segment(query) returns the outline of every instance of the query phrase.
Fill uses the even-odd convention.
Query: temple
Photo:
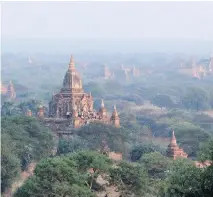
[[[1,91],[1,95],[7,96],[5,97],[11,100],[14,100],[16,97],[16,92],[13,84],[12,81],[9,81],[9,83],[7,87],[2,84],[2,81],[0,85]]]
[[[113,79],[114,77],[114,73],[112,73],[110,72],[108,67],[105,65],[104,70],[104,79]]]
[[[49,117],[59,119],[70,119],[75,129],[85,124],[87,124],[93,121],[99,121],[107,124],[111,124],[116,127],[120,127],[120,120],[117,111],[115,106],[114,110],[110,118],[108,115],[107,109],[105,108],[103,98],[102,100],[100,108],[98,112],[95,111],[93,107],[93,99],[92,95],[84,92],[80,75],[77,71],[75,65],[74,61],[73,56],[71,56],[69,65],[63,81],[63,85],[59,93],[53,94],[52,99],[49,103]]]
[[[186,158],[189,156],[184,152],[184,150],[178,147],[180,146],[177,145],[176,138],[173,130],[172,135],[172,136],[169,146],[168,144],[167,152],[167,156],[173,158],[174,160],[179,157]]]

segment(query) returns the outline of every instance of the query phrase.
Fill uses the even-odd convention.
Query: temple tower
[[[110,119],[112,124],[116,127],[119,128],[120,126],[120,120],[115,104],[114,106],[114,110]]]
[[[101,106],[99,110],[99,112],[100,116],[104,118],[107,117],[107,110],[104,105],[104,101],[105,100],[101,99]]]
[[[89,94],[84,92],[82,85],[81,77],[77,71],[75,66],[73,56],[71,56],[68,68],[64,77],[63,81],[63,85],[59,93],[53,94],[50,102],[49,103],[49,118],[54,119],[61,119],[59,120],[68,119],[75,129],[86,124],[97,121],[98,122],[102,122],[108,124],[112,124],[117,127],[121,126],[120,125],[120,120],[116,108],[116,106],[113,113],[111,117],[107,116],[107,109],[105,108],[103,98],[102,100],[100,108],[98,112],[93,108],[93,98],[90,92]],[[39,110],[39,116],[43,116],[44,112],[42,106]]]
[[[93,111],[93,98],[91,94],[88,94],[84,92],[82,85],[82,81],[79,73],[77,72],[74,61],[73,56],[71,56],[67,72],[66,73],[63,80],[63,85],[60,92],[56,94],[53,95],[52,99],[49,103],[49,116],[55,118],[53,117],[60,118],[65,118],[67,114],[72,112],[72,108],[75,104],[78,112],[79,111],[85,113],[90,112],[88,111]]]
[[[170,144],[168,145],[167,152],[167,156],[172,158],[175,159],[179,157],[185,158],[189,157],[188,156],[181,147],[180,149],[178,145],[177,146],[176,138],[173,130],[172,134],[172,137],[170,141]]]
[[[83,92],[82,83],[79,73],[76,70],[76,69],[74,61],[72,54],[70,60],[70,61],[67,72],[66,72],[63,82],[63,88],[60,90],[64,91],[79,92],[77,93]]]
[[[16,94],[14,86],[12,82],[13,81],[10,81],[7,89],[7,94],[10,99],[15,99],[16,98]]]

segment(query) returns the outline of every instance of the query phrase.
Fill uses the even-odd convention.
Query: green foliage
[[[185,91],[187,92],[182,99],[182,102],[185,108],[186,107],[188,109],[193,109],[198,111],[207,109],[210,107],[208,106],[209,100],[209,96],[207,92],[203,89],[195,87],[191,87],[193,88],[189,88]]]
[[[23,111],[21,112],[26,112],[28,110],[32,110],[30,111],[34,114],[36,114],[38,109],[38,105],[40,104],[40,101],[33,99],[25,101],[24,101],[19,104],[18,103],[18,107]]]
[[[213,160],[213,138],[211,138],[207,143],[203,143],[201,146],[201,148],[199,152],[198,153],[198,158],[202,161],[209,160]]]
[[[136,196],[140,196],[147,192],[147,186],[148,176],[146,171],[141,165],[128,163],[129,162],[121,162],[117,167],[111,168],[110,173],[111,181],[112,183],[117,185],[120,190],[122,194],[122,195],[127,196],[132,194],[133,192]]]
[[[75,160],[80,170],[84,171],[88,169],[93,168],[94,171],[99,171],[106,172],[104,171],[108,170],[109,164],[111,164],[111,160],[107,157],[104,155],[96,153],[98,152],[88,151],[82,151],[80,152],[74,153],[71,155],[69,156],[74,160]]]
[[[16,193],[13,197],[18,197],[37,196],[38,194],[42,197],[48,196],[51,197],[59,196],[82,197],[94,197],[95,195],[92,191],[94,185],[96,181],[97,176],[101,173],[106,172],[109,168],[111,164],[111,160],[110,160],[105,156],[95,152],[85,151],[80,152],[65,156],[43,159],[36,167],[34,175],[28,180],[25,183]],[[94,173],[88,173],[87,170],[93,167]]]
[[[115,128],[114,126],[103,124],[97,123],[93,123],[91,124],[90,124],[80,128],[76,133],[79,136],[84,140],[88,142],[88,148],[92,150],[95,150],[100,149],[102,142],[102,140],[106,140],[107,144],[108,142],[109,147],[112,151],[121,152],[125,152],[126,148],[125,146],[125,142],[127,139],[128,135],[127,131],[123,128]]]
[[[76,137],[75,137],[71,139],[67,138],[69,139],[60,138],[59,141],[57,152],[58,155],[63,154],[70,153],[81,150],[88,148],[86,147],[88,146],[86,141],[81,139],[82,138]]]
[[[17,107],[17,105],[13,102],[9,101],[5,101],[2,106],[1,111],[1,116],[8,116],[21,115],[22,113],[21,109]]]
[[[22,116],[18,116],[14,117],[13,116],[9,117],[3,117],[1,122],[2,124],[2,170],[3,174],[2,179],[2,192],[9,186],[19,173],[20,171],[25,169],[31,161],[40,159],[43,157],[50,155],[53,147],[53,142],[52,135],[47,128],[43,127],[36,119],[28,117]]]
[[[15,145],[10,136],[6,134],[2,134],[1,137],[1,143],[2,141],[1,148],[1,191],[4,192],[6,188],[7,188],[11,185],[13,180],[18,176],[21,170],[20,167],[20,161],[16,155],[15,154]]]
[[[167,169],[168,170],[171,163],[171,160],[167,157],[164,156],[158,152],[150,152],[152,153],[147,153],[142,156],[139,162],[147,169],[149,175],[153,178],[165,178],[166,174]]]
[[[8,117],[2,118],[2,133],[4,133],[9,134],[13,141],[14,140],[16,144],[16,148],[18,157],[21,159],[22,167],[25,168],[28,164],[30,161],[39,159],[46,155],[50,154],[51,151],[53,146],[52,135],[48,129],[40,124],[35,118],[28,117],[22,116],[18,116],[16,117]]]
[[[155,97],[151,99],[151,102],[155,105],[159,106],[160,107],[165,107],[170,108],[175,107],[175,104],[169,95],[155,95],[157,96],[153,96]]]
[[[176,161],[175,161],[169,172],[167,180],[167,187],[164,195],[169,196],[178,196],[176,197],[190,196],[194,197],[203,196],[204,194],[202,190],[202,182],[204,169],[197,168],[193,163],[186,160],[178,160]]]
[[[37,114],[38,106],[40,103],[40,101],[34,99],[30,99],[30,100],[19,102],[21,103],[16,103],[9,101],[5,101],[2,106],[1,115],[4,116],[14,116],[26,114],[27,110],[31,110],[31,112],[35,115]]]
[[[158,146],[159,145],[155,145],[152,143],[143,143],[138,145],[137,145],[133,147],[130,153],[130,157],[131,161],[135,162],[136,161],[140,160],[140,159],[144,154],[153,152],[158,151],[163,153],[165,151]]]

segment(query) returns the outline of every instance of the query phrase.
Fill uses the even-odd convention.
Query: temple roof
[[[112,114],[112,117],[118,117],[118,111],[117,113],[116,105],[114,105],[114,110]]]
[[[74,60],[72,54],[70,60],[70,61],[67,72],[66,72],[63,82],[63,90],[65,89],[69,90],[76,89],[82,90],[82,82],[79,74],[76,70]]]
[[[69,69],[71,71],[75,71],[75,65],[73,55],[71,55],[69,66],[68,70]]]
[[[173,145],[177,145],[176,138],[174,133],[174,129],[172,132],[172,137],[170,141],[170,144]]]

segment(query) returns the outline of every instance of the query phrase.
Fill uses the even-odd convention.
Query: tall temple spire
[[[71,71],[75,70],[75,65],[73,55],[71,55],[69,66],[69,70]]]
[[[172,132],[172,137],[170,143],[174,145],[176,145],[177,144],[176,139],[174,132],[174,129]]]
[[[11,80],[10,79],[9,84],[7,90],[8,95],[10,99],[15,99],[16,98],[16,94],[14,86]]]
[[[75,65],[74,60],[72,55],[71,55],[68,69],[65,75],[63,82],[63,88],[61,90],[62,92],[66,90],[66,91],[70,91],[81,92],[83,91],[82,86],[82,82],[80,76],[75,67]]]
[[[118,116],[118,111],[117,113],[116,105],[114,105],[114,109],[113,114],[114,116]]]
[[[120,119],[118,115],[117,108],[116,110],[116,105],[114,105],[114,110],[112,114],[111,119],[112,124],[116,127],[120,127]]]
[[[101,107],[104,108],[104,101],[105,100],[101,99]]]

